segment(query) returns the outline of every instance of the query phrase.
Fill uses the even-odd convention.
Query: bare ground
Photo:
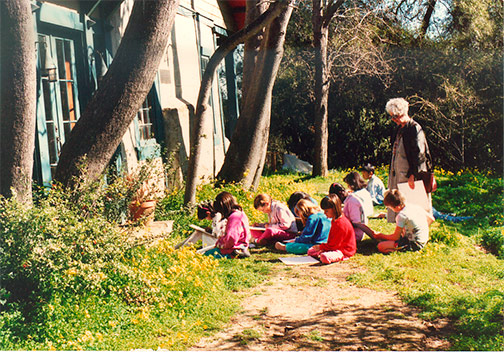
[[[396,293],[380,291],[358,287],[348,282],[346,278],[360,269],[351,261],[326,265],[294,266],[278,272],[266,282],[249,293],[242,301],[242,311],[235,315],[224,329],[213,336],[204,338],[189,350],[366,350],[448,350],[451,346],[445,338],[451,329],[448,321],[425,322],[418,317],[418,310],[402,302]]]

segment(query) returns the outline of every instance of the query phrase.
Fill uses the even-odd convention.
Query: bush
[[[0,349],[5,350],[62,349],[66,350],[87,349],[121,350],[137,348],[155,348],[184,349],[206,331],[219,327],[236,309],[238,301],[231,292],[255,285],[264,279],[270,264],[247,261],[219,261],[196,253],[192,247],[185,247],[176,251],[172,247],[174,240],[189,233],[188,223],[194,222],[194,216],[182,204],[182,192],[174,192],[159,202],[156,216],[160,219],[176,219],[175,233],[170,238],[156,242],[149,247],[139,246],[130,236],[128,227],[119,227],[121,208],[128,206],[107,198],[113,191],[116,197],[126,194],[123,182],[117,179],[107,187],[100,182],[92,185],[77,184],[78,194],[66,192],[56,185],[49,191],[39,191],[35,206],[28,206],[0,197]],[[115,204],[114,211],[107,210],[107,204]],[[242,191],[244,197],[250,196],[250,192]]]
[[[481,243],[488,251],[502,259],[504,259],[504,236],[501,228],[492,228],[490,229],[484,229],[481,238]]]
[[[107,272],[111,269],[113,261],[120,257],[124,250],[124,236],[118,229],[101,217],[82,218],[81,215],[63,206],[50,204],[54,199],[50,197],[37,207],[29,207],[12,200],[0,198],[0,226],[1,230],[0,243],[0,285],[8,290],[7,294],[9,302],[26,300],[33,294],[47,299],[55,290],[72,294],[99,289]]]

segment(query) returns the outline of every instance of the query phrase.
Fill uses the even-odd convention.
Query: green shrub
[[[83,218],[77,213],[63,206],[50,204],[52,197],[37,207],[29,207],[12,200],[0,199],[0,286],[7,288],[8,302],[28,299],[33,294],[48,298],[55,290],[72,294],[92,290],[99,290],[106,272],[112,268],[114,262],[124,251],[124,235],[114,226],[101,217]]]
[[[490,252],[495,255],[504,260],[504,236],[503,232],[502,227],[499,228],[495,228],[485,229],[482,231],[481,240],[482,245]]]

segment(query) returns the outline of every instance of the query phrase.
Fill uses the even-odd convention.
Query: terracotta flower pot
[[[130,216],[131,220],[136,222],[142,218],[147,218],[147,222],[152,222],[154,217],[154,212],[156,204],[156,200],[149,200],[141,202],[141,203],[137,201],[130,203],[129,208]]]

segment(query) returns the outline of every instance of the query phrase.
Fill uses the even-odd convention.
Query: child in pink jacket
[[[212,255],[217,258],[243,258],[251,256],[248,249],[249,245],[250,237],[249,219],[238,204],[237,205],[236,199],[228,192],[222,192],[216,196],[214,204],[215,211],[222,214],[223,219],[227,219],[227,222],[224,234],[217,239],[216,248],[210,250],[205,253],[207,255]]]

